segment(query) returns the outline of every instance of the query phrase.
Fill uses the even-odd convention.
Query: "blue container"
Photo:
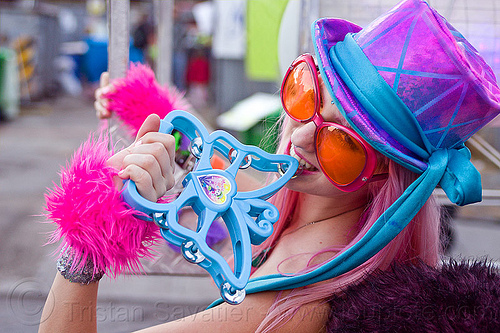
[[[89,82],[98,82],[101,74],[107,70],[108,66],[108,39],[94,39],[88,38],[86,42],[88,46],[88,51],[82,56],[81,67],[82,65],[81,71]],[[134,47],[131,42],[129,52],[129,58],[130,62],[144,62],[144,56],[140,50]]]

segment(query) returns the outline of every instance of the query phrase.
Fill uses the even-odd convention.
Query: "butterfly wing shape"
[[[129,205],[146,214],[161,227],[161,234],[168,242],[181,247],[181,252],[188,261],[198,264],[208,271],[221,291],[221,295],[228,303],[237,304],[243,300],[245,295],[244,289],[250,276],[252,256],[250,244],[259,244],[272,234],[274,223],[278,220],[279,212],[273,205],[266,201],[291,179],[299,165],[296,159],[286,155],[270,154],[257,147],[242,144],[227,132],[220,130],[209,133],[200,121],[189,113],[182,111],[171,111],[161,123],[160,132],[169,133],[175,129],[187,137],[191,142],[191,152],[198,159],[194,169],[188,173],[183,181],[184,189],[172,203],[154,203],[140,196],[134,183],[129,180],[124,187],[123,198]],[[230,235],[234,260],[233,270],[221,255],[209,247],[206,240],[208,231],[212,223],[219,218],[223,219]],[[279,173],[281,177],[261,188],[245,192],[238,192],[235,178],[239,170],[250,167],[264,173]],[[196,230],[192,230],[179,224],[177,212],[187,206],[191,207],[198,217]],[[230,163],[225,170],[213,169],[210,162],[212,156],[215,152],[227,156]]]

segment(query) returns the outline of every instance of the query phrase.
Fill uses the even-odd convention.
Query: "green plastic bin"
[[[242,143],[257,146],[270,153],[274,153],[276,149],[278,135],[276,125],[282,111],[280,97],[274,94],[257,93],[239,102],[231,109],[217,118],[217,124],[222,128],[237,133],[237,137]]]
[[[11,120],[18,116],[20,108],[20,87],[19,76],[16,53],[12,49],[6,48],[0,48],[0,119],[5,120]]]

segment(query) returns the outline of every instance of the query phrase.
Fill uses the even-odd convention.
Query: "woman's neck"
[[[271,247],[269,251],[263,252],[264,262],[254,274],[254,277],[282,272],[295,273],[301,271],[311,264],[319,264],[331,258],[334,252],[328,251],[320,255],[316,255],[326,249],[332,250],[346,246],[357,233],[358,221],[366,206],[366,195],[348,193],[335,198],[318,197],[308,194],[300,193],[290,224],[283,230],[278,239]]]
[[[289,226],[290,229],[296,229],[319,221],[338,220],[347,225],[352,226],[357,223],[360,214],[365,208],[367,203],[366,194],[363,190],[358,193],[351,193],[333,198],[321,197],[308,194],[303,194],[299,196],[296,209]],[[354,212],[359,212],[355,214],[350,214]]]

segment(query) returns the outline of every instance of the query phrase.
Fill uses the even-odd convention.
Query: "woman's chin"
[[[331,184],[318,169],[314,171],[312,170],[299,169],[292,179],[286,184],[286,187],[292,190],[302,192],[308,192],[312,189],[316,188],[319,186],[331,185]]]

